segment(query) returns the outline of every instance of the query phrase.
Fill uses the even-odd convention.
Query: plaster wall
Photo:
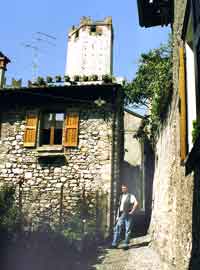
[[[193,144],[192,139],[192,135],[193,125],[192,123],[195,119],[196,121],[196,107],[195,80],[195,70],[194,57],[194,53],[191,47],[186,43],[185,45],[186,55],[186,64],[187,76],[186,74],[187,82],[187,117],[188,137],[188,150],[191,151]]]

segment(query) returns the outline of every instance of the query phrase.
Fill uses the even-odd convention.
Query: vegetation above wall
[[[192,140],[194,144],[195,142],[200,135],[200,124],[196,122],[198,121],[194,120],[192,124],[193,124],[192,136]]]
[[[116,78],[108,74],[102,75],[104,76],[99,76],[95,74],[88,76],[85,75],[81,76],[77,74],[78,75],[75,75],[71,78],[70,76],[66,75],[63,77],[60,75],[55,76],[54,78],[50,76],[47,76],[46,79],[40,76],[39,76],[35,82],[33,82],[29,81],[28,83],[29,87],[37,87],[39,86],[44,87],[48,87],[56,84],[59,83],[78,84],[76,83],[82,82],[84,83],[95,82],[99,81],[105,83],[112,83],[116,82]]]
[[[159,131],[161,124],[165,119],[167,114],[170,102],[172,91],[172,52],[170,42],[165,45],[161,45],[159,48],[151,50],[147,53],[142,54],[139,60],[139,64],[137,72],[135,77],[132,82],[126,82],[125,87],[126,104],[132,104],[137,107],[145,107],[147,114],[142,123],[138,131],[137,136],[139,138],[143,138],[148,136],[153,143],[155,140],[155,138]]]

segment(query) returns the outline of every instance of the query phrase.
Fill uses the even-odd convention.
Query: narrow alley
[[[172,270],[172,268],[162,262],[158,254],[154,250],[151,246],[151,242],[150,241],[149,236],[146,236],[132,239],[129,246],[129,250],[124,251],[121,244],[117,249],[106,249],[99,252],[102,253],[105,251],[104,255],[99,255],[99,262],[91,269],[100,270],[152,270],[156,269],[161,270]]]

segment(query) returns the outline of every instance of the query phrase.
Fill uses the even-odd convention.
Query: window
[[[90,29],[90,33],[96,33],[97,29],[96,30],[96,25],[92,25]]]
[[[43,113],[41,120],[40,133],[40,145],[58,145],[62,144],[62,133],[64,117],[64,113]]]
[[[78,136],[79,116],[78,112],[66,112],[68,113],[60,112],[42,112],[40,118],[40,123],[39,128],[37,124],[38,122],[38,113],[28,113],[26,119],[26,126],[24,136],[24,147],[32,147],[36,146],[36,138],[39,138],[38,146],[44,146],[46,145],[51,146],[58,145],[62,145],[66,147],[76,147],[78,144]],[[38,131],[39,136],[36,135]]]

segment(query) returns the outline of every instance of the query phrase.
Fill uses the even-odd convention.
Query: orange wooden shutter
[[[184,161],[186,157],[187,153],[187,142],[186,131],[187,133],[186,126],[186,91],[185,72],[185,65],[184,52],[184,48],[181,47],[179,50],[179,87],[180,105],[180,149],[181,161]]]
[[[26,126],[24,136],[24,146],[27,147],[34,147],[36,143],[37,126],[38,120],[38,114],[35,112],[30,112],[32,113],[28,113],[26,117]]]
[[[78,132],[79,120],[79,116],[78,112],[68,112],[65,119],[65,124],[64,128],[63,141],[64,146],[69,147],[74,147],[78,145]]]

